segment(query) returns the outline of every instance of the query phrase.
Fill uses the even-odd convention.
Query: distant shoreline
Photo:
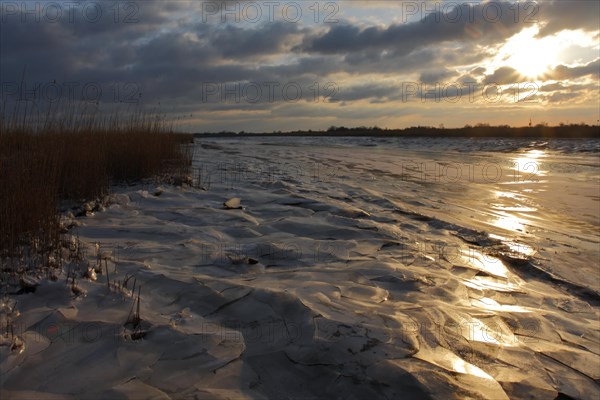
[[[416,137],[456,137],[489,138],[495,137],[500,138],[534,138],[549,139],[558,138],[562,139],[577,138],[600,138],[600,126],[580,125],[544,126],[539,125],[531,127],[485,126],[480,126],[457,128],[412,127],[402,129],[358,128],[332,127],[325,131],[299,131],[260,133],[236,132],[202,133],[194,133],[194,137],[405,137],[409,138]]]

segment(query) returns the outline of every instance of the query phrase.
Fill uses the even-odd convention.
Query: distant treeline
[[[384,129],[377,127],[360,127],[350,128],[333,126],[324,131],[302,130],[286,132],[254,133],[225,131],[217,133],[198,133],[194,135],[203,137],[240,136],[282,136],[286,137],[295,136],[301,137],[305,136],[376,137],[484,137],[525,138],[600,138],[600,126],[596,126],[584,124],[561,124],[557,126],[549,126],[545,124],[539,124],[535,126],[519,127],[511,127],[507,125],[495,126],[484,124],[478,124],[474,126],[467,125],[461,128],[453,128],[418,126],[401,129]]]

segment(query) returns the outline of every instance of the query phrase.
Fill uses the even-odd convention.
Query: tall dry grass
[[[153,177],[169,177],[180,179],[188,174],[192,159],[191,148],[183,143],[192,140],[189,136],[173,133],[173,124],[159,114],[134,111],[124,115],[114,112],[107,116],[89,108],[86,104],[67,106],[40,114],[15,111],[9,114],[3,108],[0,112],[0,258],[6,259],[23,258],[26,253],[48,254],[45,262],[50,262],[51,249],[56,248],[60,241],[59,224],[59,202],[63,200],[82,201],[92,200],[107,194],[111,184],[120,182],[131,183]]]

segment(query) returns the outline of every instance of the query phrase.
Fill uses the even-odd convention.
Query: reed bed
[[[132,183],[151,178],[175,179],[180,182],[188,175],[193,151],[186,143],[191,141],[191,136],[174,133],[173,122],[158,114],[135,111],[124,114],[113,112],[108,116],[89,108],[86,104],[64,107],[41,114],[15,111],[8,116],[4,109],[0,113],[0,259],[18,260],[31,259],[33,254],[45,254],[43,263],[50,263],[52,250],[59,247],[60,239],[59,223],[60,219],[59,204],[63,201],[83,202],[103,197],[108,193],[111,183]]]

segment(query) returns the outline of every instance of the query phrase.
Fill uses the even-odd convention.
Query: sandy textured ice
[[[498,152],[466,142],[469,154],[442,143],[405,148],[387,138],[363,147],[360,140],[215,139],[206,146],[197,146],[194,167],[195,187],[160,186],[160,196],[155,185],[116,188],[115,202],[104,211],[79,219],[78,234],[94,263],[96,242],[107,259],[112,280],[133,276],[141,290],[140,313],[146,333],[141,340],[132,340],[124,326],[135,300],[125,292],[108,290],[104,273],[96,282],[82,279],[78,284],[87,294],[75,298],[64,282],[43,281],[36,293],[18,296],[20,316],[14,322],[26,346],[18,353],[1,346],[0,383],[2,398],[191,398],[300,398],[304,399],[427,398],[598,398],[600,394],[600,287],[598,267],[598,161],[591,155],[529,150],[526,141]],[[537,163],[538,173],[534,177],[514,169],[528,160]],[[498,168],[504,175],[489,179]],[[565,162],[578,168],[559,169]]]

